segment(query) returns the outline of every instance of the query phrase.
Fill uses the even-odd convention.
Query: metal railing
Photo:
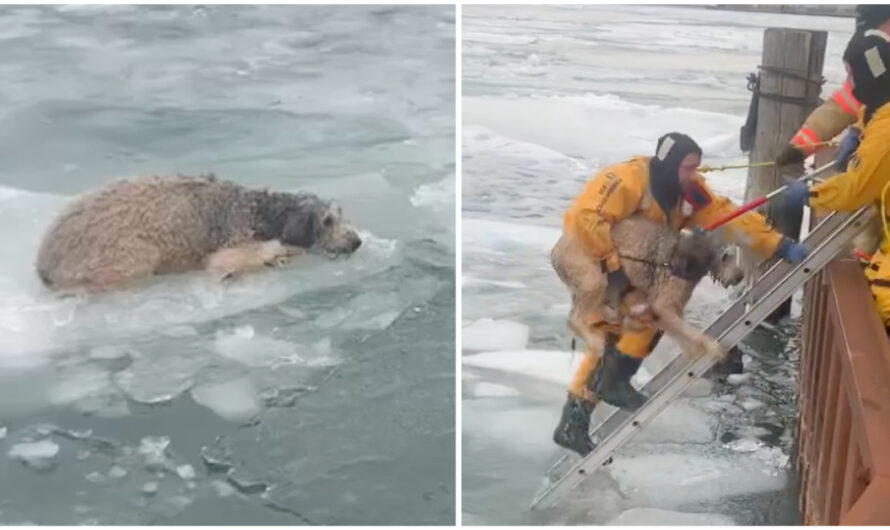
[[[805,286],[798,403],[797,458],[801,512],[804,525],[890,525],[890,341],[879,317],[861,265],[852,260],[836,260],[826,267]]]

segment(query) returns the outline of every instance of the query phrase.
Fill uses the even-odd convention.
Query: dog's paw
[[[720,345],[717,341],[710,338],[705,339],[705,345],[706,355],[711,358],[716,362],[724,361],[727,357],[727,353]]]
[[[691,361],[695,361],[703,357],[709,357],[716,361],[720,361],[726,358],[726,353],[720,345],[714,340],[709,337],[703,337],[694,342],[688,350],[687,352],[687,356]]]
[[[280,255],[282,256],[277,256],[269,259],[264,262],[265,267],[276,268],[281,267],[287,264],[291,260],[290,256]]]
[[[635,330],[640,330],[654,326],[656,321],[656,318],[650,305],[646,303],[642,303],[629,307],[629,312],[624,324]]]

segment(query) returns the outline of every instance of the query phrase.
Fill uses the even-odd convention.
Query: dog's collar
[[[647,264],[654,267],[658,267],[671,268],[671,264],[667,262],[654,262],[656,261],[619,254],[620,258],[642,263]]]

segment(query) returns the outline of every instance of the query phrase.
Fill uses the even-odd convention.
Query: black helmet
[[[844,62],[848,64],[853,82],[853,96],[866,106],[865,122],[867,122],[875,111],[890,100],[890,53],[890,36],[877,29],[870,29],[861,34],[857,33],[851,38],[843,55]]]
[[[680,199],[682,194],[678,172],[680,164],[687,155],[694,153],[701,156],[702,151],[699,145],[689,136],[678,132],[671,132],[660,137],[657,142],[656,155],[650,161],[650,188],[657,203],[668,216]]]
[[[889,19],[890,19],[890,5],[876,4],[861,4],[856,6],[856,31],[860,32],[864,30],[876,28]]]

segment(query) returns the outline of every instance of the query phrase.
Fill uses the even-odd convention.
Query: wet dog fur
[[[744,279],[744,271],[737,263],[734,247],[726,247],[711,233],[676,232],[639,214],[614,224],[611,232],[613,243],[621,258],[622,266],[633,286],[646,296],[635,301],[624,300],[631,306],[630,314],[618,315],[605,302],[607,278],[600,265],[572,235],[563,235],[551,251],[551,262],[561,280],[570,289],[572,300],[568,326],[575,335],[584,339],[588,347],[602,351],[603,337],[590,329],[586,317],[594,311],[613,323],[622,323],[633,330],[646,325],[654,325],[676,340],[687,356],[694,359],[706,354],[722,360],[724,353],[717,343],[683,320],[683,312],[697,284],[708,274],[722,286],[736,285]]]
[[[278,265],[303,252],[319,253],[332,258],[353,253],[361,244],[361,239],[336,204],[307,193],[288,193],[249,189],[235,183],[216,179],[213,175],[191,176],[178,175],[171,177],[141,177],[112,183],[78,198],[60,213],[45,233],[37,255],[36,271],[44,285],[53,290],[109,291],[125,288],[137,280],[153,275],[182,272],[204,268],[218,278],[227,278],[268,265]]]

